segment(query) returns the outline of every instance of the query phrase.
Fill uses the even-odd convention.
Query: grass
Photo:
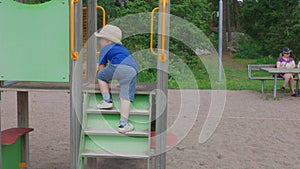
[[[252,90],[261,91],[261,81],[257,80],[248,80],[247,64],[272,63],[276,62],[272,58],[252,59],[230,58],[225,58],[223,62],[225,74],[226,86],[228,90]],[[202,63],[196,63],[199,65],[190,67],[193,73],[198,85],[198,89],[211,89],[211,83],[210,85],[209,77]],[[138,82],[156,82],[156,71],[152,70],[150,72],[146,71],[139,74]],[[264,88],[266,92],[273,90],[273,83],[275,83],[271,80],[265,82],[265,86]],[[178,85],[175,80],[171,77],[169,77],[169,88],[174,89],[178,89]],[[272,77],[272,75],[264,72],[259,71],[257,72],[253,72],[253,76],[268,77]],[[283,81],[279,79],[278,86],[280,86]]]

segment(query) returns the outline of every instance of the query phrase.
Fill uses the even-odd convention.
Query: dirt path
[[[199,114],[193,127],[184,139],[177,146],[167,153],[167,168],[172,169],[300,169],[300,98],[292,98],[287,94],[281,95],[279,100],[268,99],[269,97],[253,91],[228,91],[226,103],[223,117],[217,129],[211,138],[203,144],[199,144],[198,140],[200,132],[204,122],[211,103],[211,91],[199,91],[201,97],[200,102],[195,102],[192,98],[183,104],[189,106],[200,105]],[[30,126],[36,129],[30,135],[31,169],[68,169],[70,160],[69,155],[69,142],[70,138],[69,131],[69,95],[66,93],[30,93]],[[13,92],[4,92],[1,107],[2,129],[16,126],[16,94]],[[99,168],[120,169],[125,169],[144,168],[142,161],[130,160],[118,160],[106,159],[104,160],[99,160]],[[181,99],[179,90],[170,90],[169,95],[168,126],[172,125],[179,112]]]

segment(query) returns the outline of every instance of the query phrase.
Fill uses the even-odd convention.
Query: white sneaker
[[[96,107],[99,109],[109,109],[113,108],[113,104],[110,100],[110,102],[103,101],[99,103],[99,105],[98,103]]]
[[[128,123],[124,126],[121,126],[120,124],[119,128],[119,132],[125,134],[126,132],[130,132],[134,130],[134,126],[130,123]]]

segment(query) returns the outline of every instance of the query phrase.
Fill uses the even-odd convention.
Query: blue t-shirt
[[[111,44],[104,46],[100,51],[99,60],[99,64],[107,64],[108,60],[110,63],[111,64],[120,64],[127,65],[133,67],[138,73],[138,66],[134,59],[131,55],[129,51],[123,46],[119,44]]]

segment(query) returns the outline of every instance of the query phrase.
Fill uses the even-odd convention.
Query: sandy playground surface
[[[199,114],[193,127],[184,140],[167,153],[167,168],[170,169],[300,169],[300,98],[292,98],[286,93],[279,93],[279,100],[272,100],[271,93],[263,94],[253,91],[228,91],[226,103],[223,117],[217,129],[209,140],[203,144],[198,143],[199,135],[209,109],[211,92],[207,90],[200,90],[201,102],[195,102],[192,98],[186,103],[191,105],[200,104]],[[70,159],[69,155],[70,151],[69,94],[67,93],[40,93],[30,92],[30,127],[36,129],[30,135],[30,147],[31,159],[30,168],[35,169],[65,169],[70,168]],[[16,93],[12,92],[4,92],[1,105],[2,130],[16,126]],[[145,168],[144,161],[140,160],[128,160],[102,159],[98,161],[100,169],[136,169]],[[176,118],[178,111],[178,105],[173,103],[180,101],[180,92],[176,90],[169,90],[169,98],[168,125],[171,125]]]

